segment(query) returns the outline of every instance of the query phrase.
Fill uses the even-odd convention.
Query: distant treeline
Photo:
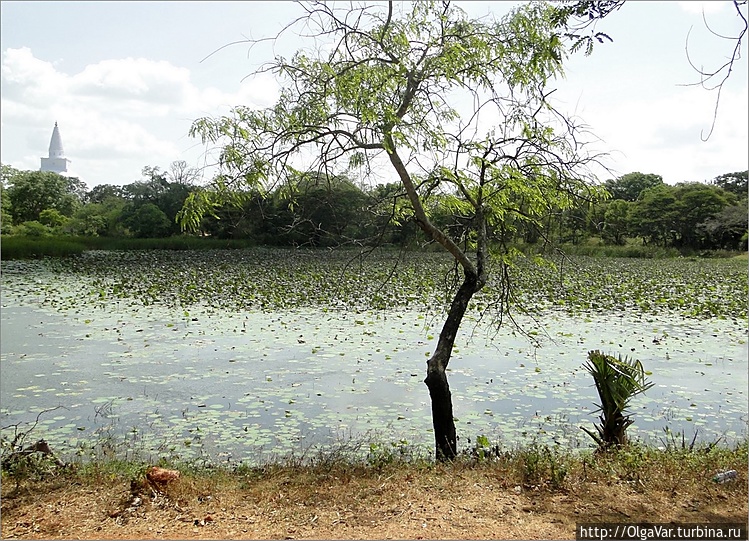
[[[523,200],[511,202],[513,209],[491,233],[494,242],[531,245],[543,242],[579,245],[595,238],[608,245],[636,244],[691,250],[747,250],[747,171],[724,174],[706,183],[665,184],[658,174],[631,173],[604,182],[611,198],[596,203],[582,200],[576,208],[565,210],[550,208],[544,224],[527,222],[513,217],[522,215]],[[285,246],[332,246],[355,244],[413,245],[424,241],[399,184],[384,184],[364,189],[343,175],[331,178],[304,175],[293,186],[285,185],[268,192],[243,192],[214,205],[200,223],[194,235],[219,239],[240,239],[250,244]],[[188,195],[204,189],[195,184],[196,173],[183,162],[174,162],[166,172],[156,167],[144,167],[143,179],[124,186],[101,184],[88,191],[82,181],[48,172],[21,171],[2,165],[2,234],[30,237],[59,236],[127,238],[164,238],[184,234],[177,218]],[[434,190],[426,199],[431,220],[461,243],[471,243],[470,217],[462,215],[454,197]]]

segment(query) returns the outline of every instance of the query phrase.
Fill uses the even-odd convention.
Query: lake
[[[3,262],[0,376],[0,416],[6,438],[16,423],[27,428],[44,409],[34,433],[64,455],[85,454],[93,443],[132,447],[148,455],[253,462],[349,438],[432,445],[429,399],[424,380],[426,358],[432,353],[442,320],[441,312],[420,306],[381,308],[313,306],[267,310],[222,308],[204,297],[191,304],[134,301],[120,275],[106,278],[125,294],[102,293],[102,278],[58,262],[9,262]],[[747,331],[745,318],[691,318],[668,311],[649,313],[630,309],[572,312],[550,306],[536,313],[515,316],[522,332],[507,324],[500,329],[473,313],[457,340],[449,375],[461,448],[482,434],[507,446],[541,442],[575,448],[591,446],[592,441],[579,427],[591,428],[597,420],[595,387],[583,364],[590,349],[639,358],[656,386],[632,401],[635,424],[628,430],[631,437],[662,446],[668,431],[704,442],[720,440],[729,444],[747,436]],[[143,274],[132,278],[149,282]]]

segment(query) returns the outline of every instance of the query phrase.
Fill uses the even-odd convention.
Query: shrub
[[[15,230],[15,234],[30,237],[43,237],[49,235],[51,232],[50,228],[43,224],[37,221],[26,221],[19,225]]]
[[[0,256],[3,260],[40,258],[46,256],[57,257],[61,257],[81,254],[86,247],[73,239],[45,236],[15,236],[3,236],[0,245]]]
[[[634,422],[629,415],[624,414],[629,402],[632,398],[653,386],[653,382],[646,382],[645,373],[640,361],[612,357],[595,350],[588,353],[588,362],[584,366],[593,377],[601,402],[599,406],[600,416],[600,424],[596,425],[597,435],[583,427],[584,431],[590,435],[598,444],[602,450],[612,446],[620,446],[626,443],[626,429]]]

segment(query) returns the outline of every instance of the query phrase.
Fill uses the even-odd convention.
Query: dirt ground
[[[158,491],[143,481],[130,483],[114,475],[101,475],[94,479],[62,478],[41,483],[16,484],[6,481],[2,487],[2,539],[240,539],[574,539],[576,522],[618,522],[688,523],[747,522],[746,468],[741,471],[737,480],[726,484],[669,482],[647,483],[617,480],[573,480],[556,489],[519,485],[488,468],[445,472],[438,469],[417,471],[399,469],[377,473],[342,473],[325,476],[285,471],[257,477],[183,477]]]

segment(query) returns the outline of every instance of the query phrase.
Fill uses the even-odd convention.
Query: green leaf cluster
[[[592,375],[601,402],[598,406],[600,413],[600,424],[596,425],[597,435],[588,430],[583,428],[603,449],[613,445],[622,445],[626,443],[626,429],[634,422],[629,415],[625,415],[626,408],[633,397],[646,391],[653,386],[652,382],[647,381],[644,369],[640,361],[620,357],[616,358],[596,350],[589,352],[587,362],[583,367]]]

